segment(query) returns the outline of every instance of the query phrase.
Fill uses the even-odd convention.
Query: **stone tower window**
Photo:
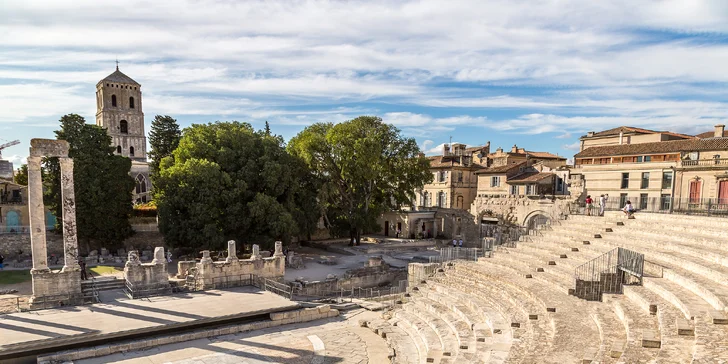
[[[119,125],[120,133],[128,134],[128,124],[126,120],[121,120]]]
[[[112,101],[112,106],[115,107],[117,106],[117,102],[116,95],[112,95],[111,99]]]
[[[116,149],[118,154],[121,154],[122,152],[122,148],[120,145],[116,147],[118,148]]]
[[[134,147],[130,147],[130,151],[129,154],[130,156],[134,156]]]
[[[136,178],[136,193],[139,194],[147,192],[147,184],[146,179],[143,175],[139,174],[138,174]]]
[[[134,99],[135,98],[131,97],[129,99],[129,104],[131,109],[135,108]]]

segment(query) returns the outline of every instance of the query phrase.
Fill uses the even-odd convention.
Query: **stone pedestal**
[[[226,262],[231,262],[238,261],[237,255],[236,252],[236,243],[234,240],[230,240],[229,242],[228,240],[228,254],[226,260]]]
[[[273,256],[276,257],[282,257],[283,255],[282,242],[280,241],[276,241],[275,244],[275,251]]]
[[[253,244],[252,249],[252,253],[250,258],[251,260],[255,260],[262,259],[262,257],[260,253],[260,249],[258,244]]]
[[[50,308],[67,305],[78,305],[83,303],[83,295],[81,289],[81,277],[79,271],[59,271],[51,272],[50,270],[40,271],[31,271],[32,278],[33,294],[29,301],[31,309],[39,309]]]

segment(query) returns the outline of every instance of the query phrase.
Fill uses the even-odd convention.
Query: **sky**
[[[711,130],[715,124],[728,122],[728,0],[639,0],[585,1],[581,0],[365,1],[133,1],[0,1],[0,144],[19,138],[22,144],[2,150],[3,157],[18,165],[27,158],[30,138],[53,138],[61,115],[74,112],[95,123],[95,84],[114,70],[118,58],[120,70],[141,84],[147,133],[154,114],[175,116],[182,127],[197,123],[231,120],[245,121],[260,129],[267,119],[273,132],[289,139],[314,122],[341,122],[362,115],[376,115],[397,126],[406,137],[414,137],[428,155],[439,152],[443,143],[454,142],[508,148],[515,144],[532,151],[547,151],[569,157],[578,151],[578,138],[586,133],[624,125],[694,134]]]

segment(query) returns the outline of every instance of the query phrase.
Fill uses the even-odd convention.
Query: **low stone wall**
[[[201,289],[209,289],[224,281],[245,279],[245,276],[255,275],[259,278],[269,278],[277,280],[281,280],[285,274],[285,258],[282,252],[282,242],[275,242],[275,253],[273,257],[265,258],[261,255],[258,245],[253,245],[253,250],[250,259],[238,259],[236,253],[236,242],[232,240],[228,242],[228,255],[225,261],[217,262],[213,262],[210,256],[210,251],[202,251],[203,257],[200,262],[196,264],[196,280],[202,284]]]
[[[407,273],[408,285],[410,287],[414,287],[420,284],[420,281],[426,279],[435,273],[438,268],[439,268],[439,264],[435,263],[409,263],[408,266],[408,275]]]
[[[31,255],[30,234],[2,234],[0,237],[0,252],[6,257],[6,264],[10,264],[14,261],[18,261],[23,262],[27,260],[32,265]],[[46,237],[48,255],[54,254],[62,260],[63,254],[63,242],[62,235],[47,232]]]
[[[139,351],[156,348],[162,345],[171,344],[207,338],[253,331],[290,324],[307,322],[339,316],[339,310],[331,309],[329,305],[324,305],[319,307],[307,308],[285,312],[270,314],[270,320],[196,331],[189,333],[151,338],[130,342],[123,342],[81,349],[72,350],[39,356],[36,361],[40,364],[50,364],[98,357],[132,351]]]
[[[137,251],[133,251],[129,252],[129,256],[124,269],[124,273],[127,282],[130,286],[134,297],[140,297],[164,293],[170,290],[169,278],[167,264],[164,255],[164,248],[156,247],[154,254],[154,258],[151,263],[141,263]]]

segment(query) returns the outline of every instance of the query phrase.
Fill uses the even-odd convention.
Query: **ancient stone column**
[[[73,159],[66,157],[59,158],[61,170],[61,185],[62,201],[64,256],[65,259],[62,271],[77,271],[81,269],[78,263],[78,250],[75,200],[73,169]]]
[[[258,244],[253,244],[252,249],[252,253],[250,259],[256,260],[257,259],[261,259],[261,257]]]
[[[233,240],[229,240],[228,243],[228,255],[225,262],[229,262],[238,261],[238,259],[236,253],[236,242]]]
[[[282,243],[281,241],[276,241],[275,244],[275,251],[273,256],[276,257],[283,256]]]
[[[28,204],[30,220],[31,240],[31,247],[33,262],[33,267],[32,271],[38,272],[45,271],[49,271],[47,263],[46,231],[45,220],[45,215],[43,199],[43,191],[41,169],[41,157],[37,156],[31,156],[27,158],[28,170]]]
[[[164,252],[164,248],[162,247],[155,247],[154,253],[154,257],[151,263],[154,264],[164,264],[166,265],[167,263]]]

